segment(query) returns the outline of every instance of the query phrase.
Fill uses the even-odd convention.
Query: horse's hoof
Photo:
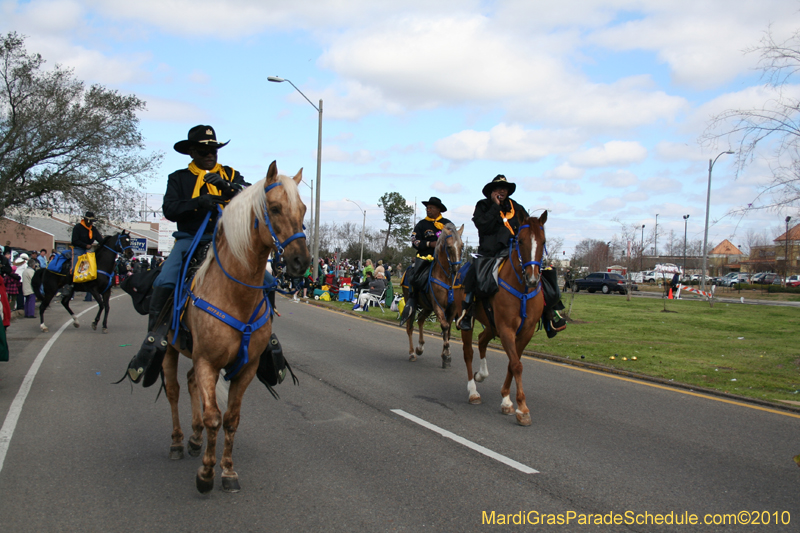
[[[445,369],[450,367],[451,365],[451,358],[449,357],[445,358],[443,358],[442,363],[442,368]]]
[[[73,321],[73,326],[74,328],[78,328],[80,327],[80,323],[77,321]]]
[[[516,415],[518,424],[522,426],[531,426],[532,424],[530,413],[522,413],[517,410]]]
[[[416,355],[421,356],[423,355],[423,350],[425,350],[421,347],[416,347],[415,350]]]
[[[169,460],[180,460],[184,458],[184,445],[170,445]]]
[[[102,328],[102,332],[103,334],[107,334],[108,332],[108,328],[104,328],[106,327]]]
[[[222,487],[223,491],[228,492],[235,493],[241,490],[238,480],[238,475],[234,474],[233,476],[222,476]]]
[[[92,330],[95,330],[96,332],[97,326],[97,322],[92,322],[91,325]]]
[[[49,332],[49,328],[47,328],[44,324],[40,324],[40,328],[42,332]]]
[[[409,358],[409,361],[413,362],[417,361],[417,359],[416,355],[412,353]]]
[[[197,443],[193,442],[190,437],[188,444],[188,448],[189,446],[188,452],[190,456],[195,457],[199,456],[202,448],[202,443]]]
[[[480,383],[484,381],[485,378],[486,377],[481,374],[477,372],[475,372],[473,377],[474,381]]]
[[[478,405],[482,403],[481,397],[479,394],[472,396],[469,397],[469,403],[473,405]]]
[[[207,494],[213,490],[214,481],[213,476],[209,479],[205,480],[201,477],[199,471],[196,477],[196,486],[198,491],[202,494]]]
[[[505,415],[511,415],[515,413],[514,407],[512,406],[501,406],[501,413]]]

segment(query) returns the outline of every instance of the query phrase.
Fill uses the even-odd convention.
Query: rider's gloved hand
[[[217,204],[224,203],[225,199],[221,196],[212,195],[208,194],[205,194],[198,197],[198,204],[200,208],[208,210],[215,209]]]
[[[233,198],[238,191],[238,187],[235,188],[232,183],[224,179],[217,173],[209,172],[203,178],[205,182],[218,188],[222,194],[227,199]]]

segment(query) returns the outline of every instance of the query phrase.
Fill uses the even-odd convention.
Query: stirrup
[[[472,322],[473,318],[470,308],[464,308],[458,320],[456,326],[458,330],[464,331],[468,331],[472,330]]]
[[[400,320],[400,327],[404,326],[409,319],[416,313],[414,308],[415,304],[414,298],[410,298],[408,303],[405,306],[401,315]]]
[[[161,373],[161,367],[168,345],[168,341],[165,335],[158,330],[155,332],[149,332],[138,353],[133,357],[128,366],[126,375],[133,383],[138,384],[144,377],[143,386],[148,387],[152,385]]]

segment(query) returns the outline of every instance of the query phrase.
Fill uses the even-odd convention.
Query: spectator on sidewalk
[[[31,281],[39,261],[33,258],[28,261],[28,268],[22,273],[22,290],[24,298],[24,318],[35,318],[35,310],[36,298]]]

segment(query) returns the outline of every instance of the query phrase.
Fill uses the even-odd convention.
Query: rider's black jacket
[[[411,238],[411,246],[416,249],[421,256],[432,255],[434,248],[428,245],[428,242],[437,240],[439,231],[431,220],[421,219],[416,225],[413,230]],[[452,222],[443,217],[437,221],[444,225]]]
[[[185,232],[194,235],[199,229],[208,210],[199,207],[198,198],[192,198],[198,177],[186,168],[169,174],[167,188],[162,205],[164,217],[176,223],[178,231]],[[233,175],[232,182],[243,186],[248,186],[240,173],[225,165],[224,169],[228,176]],[[217,211],[215,206],[205,232],[209,233],[213,230],[217,215]],[[208,193],[208,187],[204,184],[199,191],[201,195]]]
[[[479,201],[476,205],[472,219],[479,233],[479,240],[478,255],[491,257],[498,256],[508,245],[513,233],[504,225],[501,213],[501,207],[488,198]],[[519,227],[528,217],[527,211],[520,204],[509,198],[514,208],[514,217],[507,221],[514,231],[513,235],[518,235]]]
[[[102,242],[103,237],[99,230],[93,225],[91,229],[91,238],[90,235],[90,230],[85,227],[80,223],[74,226],[72,233],[71,244],[76,247],[87,249],[91,247],[94,242]]]

